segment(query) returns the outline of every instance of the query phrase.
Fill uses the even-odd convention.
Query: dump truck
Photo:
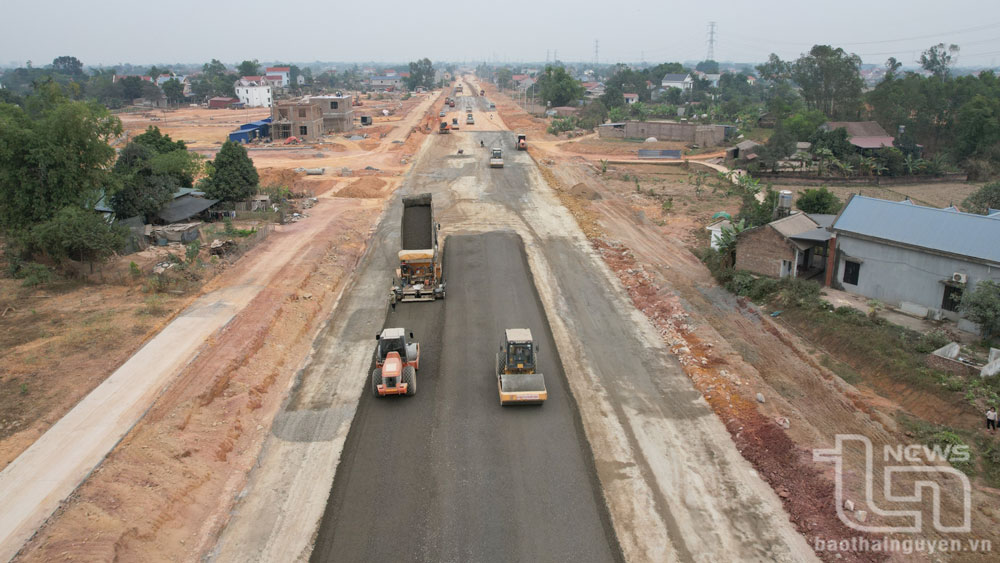
[[[443,279],[441,263],[441,253],[436,236],[440,226],[433,221],[432,204],[432,196],[429,192],[415,196],[404,197],[401,227],[401,248],[398,253],[399,267],[396,271],[391,298],[392,302],[429,301],[445,298],[445,283]]]
[[[516,145],[517,150],[526,150],[526,135],[522,133],[518,133],[516,137],[517,140]]]
[[[448,134],[450,131],[450,127],[447,121],[441,121],[439,128],[439,134]]]
[[[501,406],[513,404],[541,404],[548,398],[543,374],[536,372],[537,350],[530,329],[522,329],[506,329],[504,336],[504,340],[496,357],[496,375]]]
[[[502,168],[504,164],[502,156],[502,150],[499,148],[494,148],[491,150],[491,154],[489,162],[489,166],[492,168]]]
[[[373,394],[377,397],[382,397],[390,395],[406,395],[413,396],[416,392],[416,373],[419,368],[420,348],[418,343],[409,342],[406,337],[406,331],[402,328],[386,328],[377,336],[374,357],[375,367],[371,375],[372,388]],[[413,333],[409,332],[409,338],[413,340]]]

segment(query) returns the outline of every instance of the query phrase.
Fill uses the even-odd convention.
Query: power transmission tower
[[[599,63],[599,40],[595,38],[594,45],[594,62],[595,68]]]
[[[709,22],[708,43],[707,60],[715,60],[714,50],[715,44],[715,38],[716,22],[712,21],[713,22]]]

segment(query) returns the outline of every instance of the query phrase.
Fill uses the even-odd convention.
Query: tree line
[[[165,204],[170,202],[181,187],[193,187],[204,192],[207,198],[242,202],[258,190],[258,175],[243,146],[227,141],[213,160],[206,162],[198,154],[189,152],[183,141],[175,141],[154,127],[131,139],[119,153],[111,146],[123,136],[122,123],[97,101],[73,100],[61,85],[51,81],[39,84],[20,100],[0,102],[0,226],[9,275],[21,276],[39,272],[40,265],[31,263],[42,256],[55,263],[65,259],[101,262],[124,248],[127,230],[98,211],[101,201],[112,209],[117,220],[138,216],[145,222],[152,221]]]

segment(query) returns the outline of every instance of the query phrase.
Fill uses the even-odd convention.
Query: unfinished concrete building
[[[276,141],[294,136],[304,141],[313,142],[318,141],[323,133],[324,114],[320,105],[307,99],[287,100],[277,101],[272,108],[272,138]]]
[[[707,147],[722,145],[735,131],[735,127],[727,125],[705,125],[694,123],[667,121],[628,121],[621,123],[603,125],[598,128],[599,138],[628,138],[645,139],[653,136],[660,141],[668,141],[681,142]]]
[[[323,127],[324,133],[338,133],[352,130],[354,126],[354,111],[352,105],[352,96],[346,95],[325,95],[311,97],[310,101],[319,104],[322,110],[323,120]]]

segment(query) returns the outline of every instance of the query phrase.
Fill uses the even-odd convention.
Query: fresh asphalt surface
[[[445,265],[448,276],[447,299],[431,303],[404,303],[388,314],[385,327],[405,327],[422,346],[417,395],[377,399],[371,394],[369,378],[349,435],[311,561],[614,561],[620,557],[596,480],[586,443],[540,302],[532,282],[520,238],[509,233],[450,236],[445,243]],[[542,406],[500,407],[492,366],[505,328],[530,328],[540,347],[539,365],[549,391],[549,400]]]

